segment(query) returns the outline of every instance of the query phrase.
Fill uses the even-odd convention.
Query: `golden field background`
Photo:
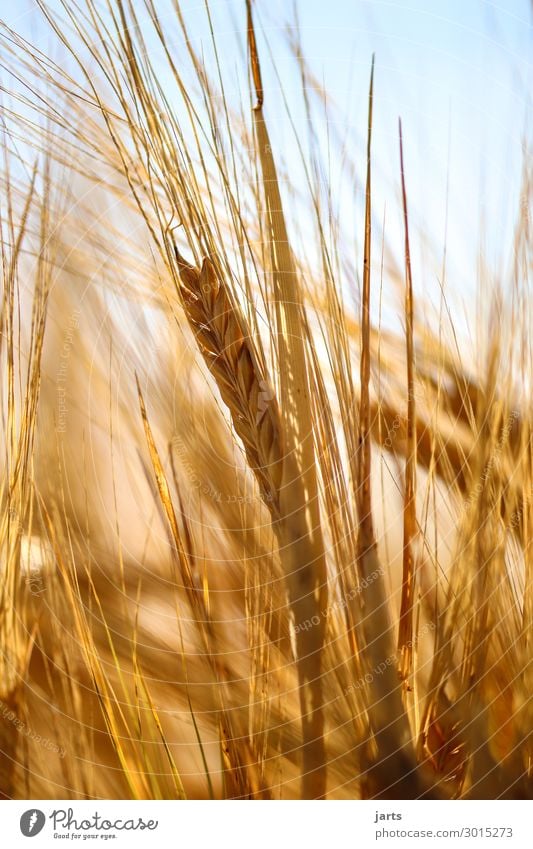
[[[12,87],[5,108],[2,184],[2,482],[0,542],[0,790],[5,798],[531,798],[532,461],[531,419],[531,157],[524,141],[521,186],[508,262],[502,270],[480,262],[474,340],[462,332],[444,262],[436,291],[413,279],[412,247],[425,236],[409,220],[409,179],[416,166],[405,123],[394,141],[400,183],[393,210],[402,250],[389,246],[380,208],[374,207],[373,110],[379,98],[379,56],[356,86],[365,100],[365,150],[344,167],[352,179],[358,232],[349,232],[328,182],[321,115],[334,107],[312,72],[295,33],[290,45],[300,107],[309,120],[296,127],[293,151],[277,147],[269,119],[269,86],[262,83],[268,40],[256,35],[256,7],[241,6],[241,48],[249,88],[239,103],[227,94],[215,53],[210,65],[195,45],[179,3],[163,16],[150,0],[142,6],[152,29],[139,25],[136,5],[114,0],[103,6],[84,0],[79,15],[70,4],[38,3],[41,20],[55,36],[55,50],[46,56],[4,27],[2,45]],[[401,315],[389,326],[380,319],[395,298]],[[174,32],[181,32],[187,51],[173,51]]]

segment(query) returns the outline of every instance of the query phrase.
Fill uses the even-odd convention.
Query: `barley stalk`
[[[322,657],[325,641],[325,627],[321,611],[327,607],[328,599],[326,560],[319,505],[314,413],[310,393],[314,364],[304,344],[309,332],[301,282],[297,272],[286,223],[278,176],[267,125],[263,112],[264,94],[250,1],[247,0],[248,44],[256,101],[253,114],[256,143],[261,169],[265,217],[266,246],[270,255],[275,321],[275,336],[278,359],[284,446],[281,497],[281,521],[279,537],[290,600],[296,623],[317,618],[317,625],[308,631],[297,630],[296,637],[303,736],[302,759],[302,797],[320,798],[326,795],[326,760],[324,738],[323,683]]]
[[[405,296],[407,383],[407,449],[406,456],[403,524],[403,575],[400,617],[398,636],[398,647],[401,653],[401,673],[404,678],[408,678],[412,672],[413,652],[413,616],[415,585],[415,565],[412,545],[416,532],[416,412],[414,386],[413,298],[410,253],[408,212],[404,165],[402,127],[400,119],[399,128],[400,161],[405,240],[405,273],[406,277]]]
[[[273,392],[265,410],[261,409],[260,394],[268,383],[249,335],[246,331],[244,318],[229,295],[222,277],[218,275],[212,262],[205,258],[201,270],[194,269],[177,254],[184,309],[204,357],[231,414],[236,433],[241,438],[249,465],[257,478],[263,498],[270,510],[280,549],[291,608],[296,624],[315,617],[318,606],[308,579],[313,565],[309,552],[307,519],[290,496],[301,483],[300,474],[293,456],[284,450],[282,423]],[[322,646],[323,632],[320,626],[307,631],[297,630],[297,655],[303,730],[302,763],[303,796],[322,796],[325,792],[325,781],[322,773],[325,767],[322,738],[323,722],[321,715],[320,668],[316,662]]]
[[[368,709],[377,751],[376,755],[365,754],[368,764],[366,779],[368,795],[395,798],[399,795],[409,798],[418,795],[420,789],[407,717],[402,704],[400,685],[393,665],[386,664],[386,659],[394,656],[393,631],[389,619],[387,603],[374,529],[371,490],[370,363],[370,317],[372,220],[371,158],[374,64],[373,58],[370,82],[368,108],[367,163],[365,202],[365,226],[361,331],[361,351],[360,374],[361,390],[359,416],[357,503],[359,523],[358,544],[358,569],[366,587],[363,595],[364,609],[365,656],[369,669],[375,669],[385,662],[386,668],[381,676],[375,676],[370,689],[370,701]],[[374,574],[379,575],[375,581],[369,577]]]

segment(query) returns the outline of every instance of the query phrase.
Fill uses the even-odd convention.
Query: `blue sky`
[[[410,209],[413,223],[415,285],[426,292],[435,291],[446,225],[451,293],[468,302],[475,293],[478,250],[481,243],[487,264],[497,272],[509,261],[512,230],[518,208],[524,139],[531,141],[531,109],[533,38],[531,0],[508,0],[504,3],[479,0],[329,0],[255,0],[256,18],[275,56],[292,119],[301,118],[301,95],[294,63],[287,55],[285,29],[294,20],[293,5],[297,10],[305,56],[339,108],[335,114],[336,125],[363,173],[368,80],[372,53],[376,55],[374,146],[374,206],[377,216],[388,209],[387,238],[401,250],[401,226],[397,213],[399,175],[397,121],[402,116]],[[216,0],[210,4],[226,91],[242,92],[247,85],[238,54],[244,42],[244,0]],[[262,62],[267,102],[267,118],[290,166],[292,130],[270,63]],[[35,41],[45,52],[52,43],[41,22],[39,12],[30,1],[9,5],[3,0],[3,18],[14,28]],[[203,0],[180,2],[193,41],[203,50],[207,67],[215,68]],[[338,205],[346,204],[346,220],[350,221],[353,192],[344,186]],[[415,235],[423,227],[435,250],[423,250]],[[325,118],[317,129],[325,146],[327,129]],[[165,18],[168,0],[155,1],[159,12]],[[354,230],[360,218],[360,209],[354,212]],[[183,48],[176,33],[176,52]],[[336,162],[331,165],[334,186]],[[142,16],[141,2],[134,5]]]
[[[530,0],[513,0],[501,4],[469,0],[372,0],[368,2],[322,2],[306,0],[297,4],[304,48],[317,76],[323,78],[327,89],[341,105],[355,142],[364,132],[368,75],[372,53],[376,54],[374,157],[382,176],[374,181],[376,210],[388,201],[393,185],[397,194],[399,168],[398,163],[397,117],[402,116],[409,198],[414,220],[426,228],[437,246],[443,242],[448,188],[448,253],[455,260],[458,289],[473,289],[472,271],[476,268],[478,246],[482,237],[487,263],[493,267],[507,258],[518,206],[524,137],[531,139],[531,109],[533,36]],[[280,2],[270,5],[264,19],[271,22],[288,13],[290,4]],[[270,23],[269,36],[273,41],[276,26]]]

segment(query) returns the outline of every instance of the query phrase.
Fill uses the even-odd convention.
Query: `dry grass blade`
[[[0,233],[2,268],[2,300],[0,312],[0,361],[2,368],[1,424],[4,432],[4,467],[0,476],[0,503],[2,510],[0,518],[0,700],[18,715],[21,707],[20,698],[33,645],[34,626],[26,627],[25,618],[28,602],[22,579],[22,540],[24,531],[31,525],[31,509],[33,493],[32,461],[37,423],[37,413],[41,382],[41,364],[47,313],[47,303],[54,246],[50,233],[47,209],[42,209],[39,234],[41,252],[37,265],[32,305],[28,360],[24,361],[20,351],[21,299],[21,266],[29,225],[29,218],[35,199],[36,168],[34,166],[21,210],[15,215],[13,191],[9,169],[6,176],[5,201],[7,212],[0,215]],[[16,758],[17,742],[10,739],[4,740],[4,729],[0,727],[0,746],[5,753],[0,768],[0,794],[8,798],[12,792]],[[49,191],[48,172],[45,166],[44,193]]]
[[[404,223],[405,261],[405,304],[407,379],[407,447],[405,473],[403,546],[403,568],[402,591],[398,640],[398,647],[401,654],[400,670],[403,677],[408,678],[412,669],[413,645],[413,612],[415,588],[415,567],[413,551],[413,542],[416,532],[416,413],[414,381],[413,296],[409,236],[409,228],[403,150],[402,127],[400,119],[399,126],[400,163]]]

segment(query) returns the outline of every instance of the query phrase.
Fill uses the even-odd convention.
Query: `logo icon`
[[[23,835],[27,837],[33,837],[40,833],[45,824],[46,818],[44,813],[37,809],[30,809],[23,813],[20,819],[20,829]]]

